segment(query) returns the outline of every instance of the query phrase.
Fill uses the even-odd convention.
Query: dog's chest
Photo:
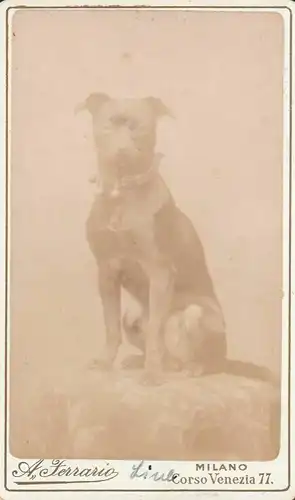
[[[154,220],[150,219],[142,226],[126,230],[113,231],[108,229],[102,230],[89,242],[98,263],[108,260],[116,260],[117,262],[132,261],[136,261],[146,268],[159,257],[160,253],[155,239]]]
[[[142,261],[152,260],[159,252],[155,239],[154,220],[153,218],[150,219],[145,221],[145,223],[139,227],[136,227],[126,231],[118,231],[115,233],[117,241],[116,249],[114,250],[118,258]]]
[[[134,224],[128,227],[120,226],[119,222],[115,218],[111,219],[111,224],[106,224],[98,228],[90,218],[87,225],[87,231],[88,241],[95,257],[98,263],[103,260],[112,258],[134,260],[145,262],[153,260],[158,257],[159,249],[156,241],[155,228],[155,216],[151,215],[148,217],[141,217],[137,215],[137,220],[134,219]],[[119,225],[116,227],[115,222]]]
[[[87,223],[87,235],[88,241],[97,261],[109,258],[129,258],[139,260],[152,259],[158,252],[155,235],[155,217],[160,208],[167,199],[167,193],[162,188],[161,182],[153,188],[155,189],[146,192],[142,191],[141,195],[131,196],[125,200],[115,200],[106,202],[103,198],[99,197],[95,200],[89,217]]]

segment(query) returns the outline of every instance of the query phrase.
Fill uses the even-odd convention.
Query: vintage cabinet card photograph
[[[292,301],[294,292],[292,242],[292,114],[294,1],[233,2],[143,2],[90,2],[42,0],[9,1],[0,4],[1,98],[1,382],[0,495],[2,499],[85,498],[175,498],[265,498],[292,500],[295,496],[294,441],[292,430],[294,394]]]

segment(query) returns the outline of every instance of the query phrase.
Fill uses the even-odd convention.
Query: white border
[[[288,418],[286,404],[288,396],[288,372],[287,368],[289,356],[288,347],[288,331],[289,305],[288,301],[289,295],[289,208],[290,128],[289,113],[290,91],[290,72],[289,57],[290,37],[289,23],[290,13],[286,10],[279,9],[275,10],[281,13],[285,21],[285,46],[284,91],[284,223],[283,231],[284,237],[284,271],[283,275],[284,285],[283,313],[282,386],[282,411],[281,450],[278,458],[272,462],[248,463],[248,470],[254,469],[273,473],[275,478],[275,489],[285,488],[286,483],[286,477],[288,438],[286,431],[288,427]],[[144,488],[142,483],[131,483],[128,475],[131,470],[132,463],[128,461],[112,461],[111,464],[120,471],[120,484],[115,479],[110,483],[103,484],[99,488],[113,487],[109,493],[101,492],[101,498],[114,496],[114,488]],[[5,68],[3,64],[5,60],[5,20],[7,8],[19,5],[16,1],[7,1],[0,5],[1,36],[0,43],[0,51],[2,64],[3,92],[0,99],[0,110],[3,125],[5,121]],[[150,462],[155,470],[167,472],[173,466],[184,475],[195,475],[195,462],[178,462],[177,465],[171,462]],[[247,8],[242,11],[253,11],[252,7],[266,5],[260,9],[255,8],[255,12],[264,11],[274,11],[274,7],[287,7],[293,11],[293,24],[295,15],[293,2],[272,1],[247,3]],[[183,3],[179,9],[207,10],[209,6],[214,10],[224,10],[231,2],[207,2],[188,1]],[[5,167],[1,171],[2,201],[0,211],[3,223],[2,228],[0,250],[3,264],[5,263]],[[1,473],[1,485],[0,494],[4,499],[17,497],[24,498],[28,495],[36,497],[44,497],[43,493],[9,492],[3,489],[3,475],[4,470],[3,453],[1,453],[0,461]],[[121,492],[116,495],[128,498],[136,498],[146,496],[158,498],[159,493],[153,492],[155,488],[155,482],[146,480],[144,484],[145,489],[152,489],[149,493],[130,492],[126,493]],[[57,1],[45,0],[32,0],[21,6],[40,7],[57,7],[62,10],[66,5]],[[0,316],[2,340],[5,326],[5,290],[1,288]],[[295,493],[295,478],[289,491],[270,493],[274,499],[285,498],[291,499]],[[111,1],[107,2],[100,0],[99,6],[112,6],[116,8],[118,4],[131,8],[136,7],[136,3],[126,0],[121,2]],[[160,5],[164,9],[174,4],[166,1],[164,5],[154,0],[148,2],[141,2],[141,7],[151,8]],[[0,349],[0,379],[4,381],[4,350]],[[178,488],[170,483],[168,487],[174,490],[173,497],[182,498],[190,493],[182,492],[177,493]],[[5,155],[10,153],[5,151],[4,133],[1,139],[2,165],[5,165]],[[247,2],[238,1],[230,8],[226,8],[227,11],[236,11]],[[8,462],[8,469],[15,468],[16,460],[9,455]],[[4,396],[3,389],[0,393],[1,415],[4,408]],[[5,280],[5,266],[1,265],[0,269],[2,284]],[[221,498],[227,498],[229,489],[223,488],[226,492],[217,494]],[[166,485],[156,483],[156,489],[168,490]],[[232,493],[245,498],[249,497],[249,493],[242,493],[242,488],[240,493]],[[93,0],[89,0],[86,5],[96,7],[98,3]],[[215,492],[202,492],[202,497],[212,495],[217,496]],[[85,468],[93,463],[88,461],[79,461]],[[1,433],[0,450],[3,450],[4,440],[3,433]],[[79,492],[79,498],[83,498],[92,494]],[[291,442],[291,458],[295,450],[295,443]],[[62,498],[69,497],[72,493],[62,492]],[[79,6],[79,2],[72,0],[70,6]],[[261,498],[265,493],[255,493],[255,498]],[[78,461],[68,460],[67,463],[77,465]],[[184,487],[195,491],[195,485]],[[206,9],[198,7],[207,3]],[[294,477],[295,472],[294,467],[290,478]],[[293,302],[294,289],[292,284],[292,300]],[[93,493],[97,497],[99,489]],[[292,358],[295,353],[292,346]],[[250,489],[251,484],[243,488]],[[294,207],[291,212],[294,218]],[[292,393],[292,408],[294,399]],[[86,484],[80,488],[86,489]],[[59,496],[58,492],[52,493]]]

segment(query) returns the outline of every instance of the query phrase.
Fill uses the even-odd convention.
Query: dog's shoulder
[[[198,234],[192,222],[179,208],[172,199],[168,199],[162,206],[155,215],[154,220],[154,225],[156,238],[160,247],[171,253],[172,249],[175,253],[180,254],[193,252],[195,257],[199,256],[202,257],[204,253],[202,244]]]

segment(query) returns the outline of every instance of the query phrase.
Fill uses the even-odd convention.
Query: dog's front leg
[[[116,262],[112,262],[101,263],[98,274],[98,284],[102,302],[105,326],[106,328],[106,344],[103,362],[105,368],[110,368],[115,360],[121,341],[121,294],[120,271]]]
[[[173,287],[173,273],[171,267],[166,264],[160,264],[153,267],[150,271],[149,311],[149,318],[147,327],[146,338],[145,369],[148,379],[157,380],[162,368],[162,360],[163,350],[162,346],[163,338],[162,339],[163,328],[170,310]]]

